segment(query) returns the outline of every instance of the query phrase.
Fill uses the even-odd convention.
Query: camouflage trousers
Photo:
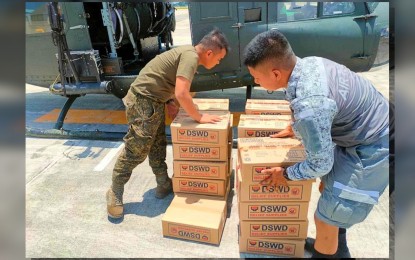
[[[141,95],[136,95],[129,91],[127,95],[123,100],[126,107],[126,115],[129,127],[127,134],[124,137],[125,146],[118,158],[113,170],[112,181],[112,187],[114,191],[118,190],[122,192],[125,184],[130,178],[133,169],[144,161],[148,155],[149,163],[156,177],[157,185],[162,185],[166,183],[168,179],[166,160],[166,148],[167,144],[165,130],[165,120],[164,103],[157,102]]]

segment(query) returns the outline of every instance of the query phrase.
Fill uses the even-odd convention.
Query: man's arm
[[[334,117],[337,112],[337,106],[334,100],[321,96],[313,96],[297,102],[293,106],[295,121],[293,125],[293,130],[297,132],[305,148],[307,156],[306,160],[289,167],[286,170],[290,180],[312,179],[326,175],[332,168],[334,160],[334,147],[331,135],[331,128]]]
[[[182,108],[186,111],[188,115],[196,121],[200,123],[213,123],[217,122],[221,120],[219,116],[199,113],[199,112],[193,102],[192,95],[191,97],[190,90],[191,82],[184,77],[178,76],[177,78],[176,76],[175,96],[179,103]]]

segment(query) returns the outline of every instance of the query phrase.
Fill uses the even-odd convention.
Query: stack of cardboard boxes
[[[240,252],[276,255],[287,257],[304,257],[304,244],[307,234],[308,222],[307,217],[309,202],[311,195],[312,181],[288,181],[288,187],[278,186],[268,188],[259,183],[269,175],[260,172],[264,169],[280,166],[289,166],[306,159],[305,151],[300,141],[296,139],[286,138],[252,137],[254,138],[238,138],[238,154],[236,170],[236,186],[238,202],[239,220],[239,242]],[[259,115],[255,118],[242,117],[238,129],[238,136],[256,136],[256,132],[270,134],[273,127],[280,131],[286,127],[287,117],[273,115],[263,119]],[[272,111],[273,104],[267,108],[263,104],[258,110]],[[262,120],[272,122],[274,118],[274,123],[257,123]],[[254,114],[261,114],[255,110],[250,110]],[[280,108],[279,112],[287,113],[287,111],[283,112]],[[251,132],[255,134],[243,134]]]
[[[170,126],[173,145],[173,189],[175,196],[163,218],[163,235],[176,237],[208,243],[219,244],[226,218],[227,210],[226,202],[230,187],[230,176],[232,169],[231,147],[232,143],[231,118],[228,99],[193,99],[201,113],[215,114],[220,116],[222,120],[215,124],[199,124],[186,114],[184,110],[180,111]]]

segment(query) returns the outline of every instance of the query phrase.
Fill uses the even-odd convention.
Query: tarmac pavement
[[[237,239],[237,225],[239,221],[237,212],[236,195],[231,191],[228,201],[228,216],[220,245],[215,246],[182,240],[163,237],[161,222],[162,216],[173,198],[173,194],[160,201],[154,197],[156,182],[147,161],[135,169],[131,178],[125,187],[124,201],[125,205],[125,215],[122,221],[113,221],[107,217],[106,208],[105,193],[111,183],[111,175],[117,152],[123,146],[122,142],[79,140],[67,140],[27,138],[26,185],[26,256],[31,258],[46,257],[155,257],[160,258],[169,257],[182,258],[187,257],[202,258],[227,257],[236,258],[255,257],[259,255],[240,254]],[[387,258],[389,245],[388,190],[386,190],[379,203],[371,213],[366,221],[348,230],[348,243],[353,257]],[[308,216],[310,223],[307,236],[315,237],[313,214],[319,196],[317,180],[313,187]],[[168,145],[167,160],[169,167],[169,175],[172,176],[172,146]],[[236,148],[232,154],[236,156]],[[306,252],[305,257],[311,257]]]

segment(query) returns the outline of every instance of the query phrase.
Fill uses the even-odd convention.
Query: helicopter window
[[[355,11],[355,7],[353,2],[323,2],[323,16],[341,15],[353,13]]]
[[[279,2],[277,5],[278,14],[277,15],[277,22],[287,22],[303,20],[316,19],[317,17],[317,2]]]
[[[49,22],[49,17],[47,9],[47,3],[36,2],[32,2],[30,3],[26,3],[25,21],[26,27],[26,34],[33,34],[50,32],[51,30]]]
[[[257,22],[261,21],[261,8],[254,8],[252,9],[244,9],[244,22],[246,23]]]

